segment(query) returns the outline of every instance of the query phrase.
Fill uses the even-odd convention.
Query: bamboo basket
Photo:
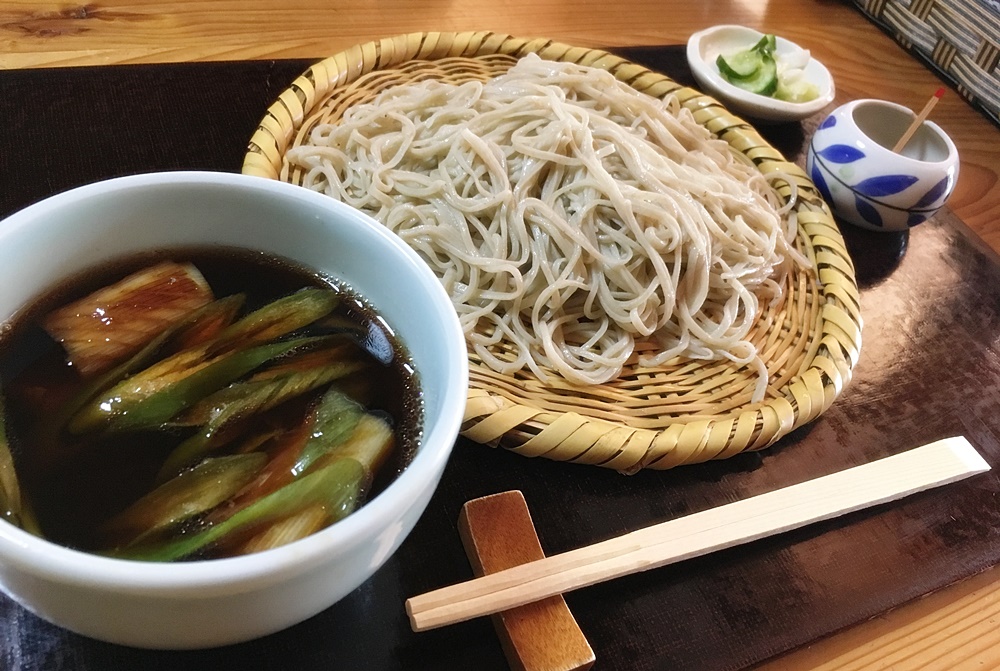
[[[470,386],[462,434],[480,443],[505,448],[526,456],[595,465],[632,473],[644,468],[665,469],[765,448],[796,428],[816,418],[831,405],[849,381],[860,351],[861,315],[853,264],[827,207],[802,169],[788,162],[749,125],[709,97],[605,51],[570,46],[543,39],[525,39],[487,32],[407,34],[359,45],[313,65],[289,87],[269,109],[249,143],[242,172],[300,184],[303,174],[285,160],[286,150],[304,143],[315,124],[335,122],[349,106],[368,100],[388,86],[432,77],[455,82],[489,78],[509,69],[520,56],[533,52],[549,60],[570,61],[607,70],[639,91],[658,97],[675,94],[697,121],[751,159],[763,173],[781,175],[776,183],[782,198],[789,199],[795,187],[799,232],[797,245],[815,266],[789,274],[783,302],[762,310],[750,335],[769,371],[769,385],[763,402],[750,403],[757,374],[730,362],[676,359],[651,369],[630,361],[618,380],[587,388],[563,382],[555,374],[544,384],[530,374],[504,375],[493,372],[470,351]]]

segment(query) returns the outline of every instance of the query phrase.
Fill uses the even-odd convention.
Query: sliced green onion
[[[185,521],[208,511],[237,493],[253,479],[268,460],[264,453],[248,453],[211,458],[184,472],[148,493],[102,526],[102,532],[109,537],[125,539],[130,543],[162,530],[176,526]]]
[[[265,371],[249,380],[235,383],[205,398],[185,413],[185,421],[204,424],[196,433],[179,445],[166,459],[158,477],[164,479],[201,457],[215,447],[219,433],[229,424],[275,407],[288,400],[302,395],[363,368],[365,364],[359,360],[347,360],[347,347],[341,346],[327,351],[309,352],[301,357],[317,365],[312,367],[296,363],[297,356],[277,372]]]
[[[363,465],[352,459],[340,459],[293,482],[240,510],[227,519],[199,532],[193,533],[162,544],[145,547],[131,547],[110,554],[121,558],[148,561],[173,561],[185,558],[233,534],[243,532],[284,519],[316,504],[322,504],[332,522],[341,519],[353,511],[368,484],[367,471]]]
[[[205,361],[205,350],[186,350],[123,381],[88,402],[70,421],[68,427],[72,433],[80,434],[102,429],[118,431],[159,427],[185,409],[267,362],[301,348],[323,342],[325,338],[311,337],[261,345],[249,349],[233,351]]]
[[[23,495],[20,487],[17,473],[6,430],[6,412],[2,393],[0,393],[0,518],[38,536],[42,535],[34,514]]]

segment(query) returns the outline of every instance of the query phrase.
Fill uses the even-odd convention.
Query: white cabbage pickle
[[[776,54],[776,36],[769,34],[761,38],[753,47],[728,54],[721,54],[715,59],[721,76],[729,83],[755,94],[795,103],[809,102],[819,96],[819,88],[805,77],[804,70],[811,58],[808,50],[798,49],[786,54]]]

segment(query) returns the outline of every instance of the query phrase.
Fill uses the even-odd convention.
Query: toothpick
[[[940,87],[926,104],[894,146],[892,151],[899,154],[909,141],[918,128],[921,126],[942,96],[943,96],[945,91],[944,87]]]

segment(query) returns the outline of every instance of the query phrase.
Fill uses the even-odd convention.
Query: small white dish
[[[835,88],[832,76],[825,66],[811,56],[803,69],[803,76],[817,87],[819,94],[815,99],[800,103],[784,101],[744,90],[726,81],[720,73],[716,60],[720,54],[727,55],[753,47],[765,35],[748,27],[734,25],[720,25],[694,33],[688,41],[686,53],[689,66],[695,79],[704,92],[716,98],[735,114],[756,120],[775,123],[798,121],[817,113],[833,101],[835,94]],[[787,58],[802,51],[801,47],[777,35],[775,54],[778,59]]]

